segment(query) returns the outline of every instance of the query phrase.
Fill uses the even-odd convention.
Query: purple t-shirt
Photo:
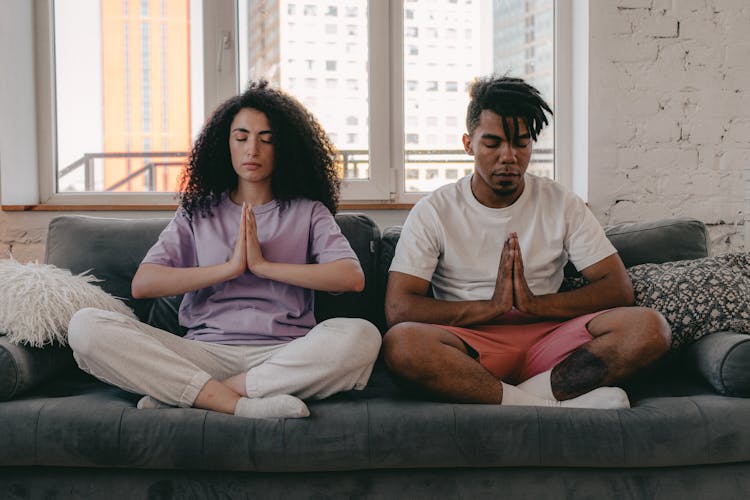
[[[189,330],[185,338],[225,344],[270,344],[290,341],[305,334],[315,325],[314,310],[314,294],[312,290],[256,276],[247,271],[239,277],[185,294],[179,310],[179,322]],[[328,209],[320,202],[300,198],[287,202],[272,201],[252,208],[257,224],[259,241],[264,257],[271,261],[296,264],[325,263],[345,258],[358,259]],[[225,194],[218,206],[212,208],[213,215],[203,217],[196,209],[191,217],[180,207],[157,241],[144,258],[142,262],[174,267],[190,267],[215,265],[227,262],[233,253],[242,209]]]

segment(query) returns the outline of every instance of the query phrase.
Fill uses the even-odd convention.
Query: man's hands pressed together
[[[514,307],[521,312],[533,314],[536,303],[536,297],[528,286],[524,274],[523,260],[517,233],[513,232],[509,235],[503,246],[496,282],[496,286],[491,300],[498,312],[497,317],[506,314]]]

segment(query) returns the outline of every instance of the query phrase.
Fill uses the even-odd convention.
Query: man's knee
[[[671,345],[671,329],[667,321],[661,313],[653,309],[642,307],[635,308],[642,324],[643,341],[647,346],[657,352],[666,353],[669,349]]]
[[[417,367],[420,363],[420,352],[426,348],[430,344],[430,339],[424,336],[420,335],[420,328],[423,324],[411,322],[404,322],[391,327],[386,333],[383,339],[383,354],[384,360],[389,369],[397,373],[402,374]]]

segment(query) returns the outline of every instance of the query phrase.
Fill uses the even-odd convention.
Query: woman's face
[[[257,183],[270,183],[270,178],[274,168],[274,157],[273,134],[266,115],[262,112],[252,108],[242,108],[234,118],[230,126],[229,145],[231,155],[232,165],[239,178],[240,182]]]

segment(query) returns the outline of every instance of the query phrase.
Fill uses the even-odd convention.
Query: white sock
[[[543,399],[523,391],[519,388],[502,382],[503,390],[503,398],[501,404],[509,406],[541,406],[575,408],[610,409],[629,408],[630,404],[627,395],[624,390],[616,387],[601,387],[593,390],[578,397],[563,401]]]
[[[246,418],[301,418],[309,416],[310,412],[306,405],[302,400],[290,395],[277,395],[275,396],[256,398],[250,398],[242,397],[237,403],[234,414]]]
[[[553,394],[551,386],[551,370],[549,370],[544,372],[540,373],[517,385],[517,388],[527,393],[542,399],[557,401]]]
[[[137,406],[138,409],[155,409],[174,408],[174,406],[169,405],[147,395],[144,396],[138,401]]]

